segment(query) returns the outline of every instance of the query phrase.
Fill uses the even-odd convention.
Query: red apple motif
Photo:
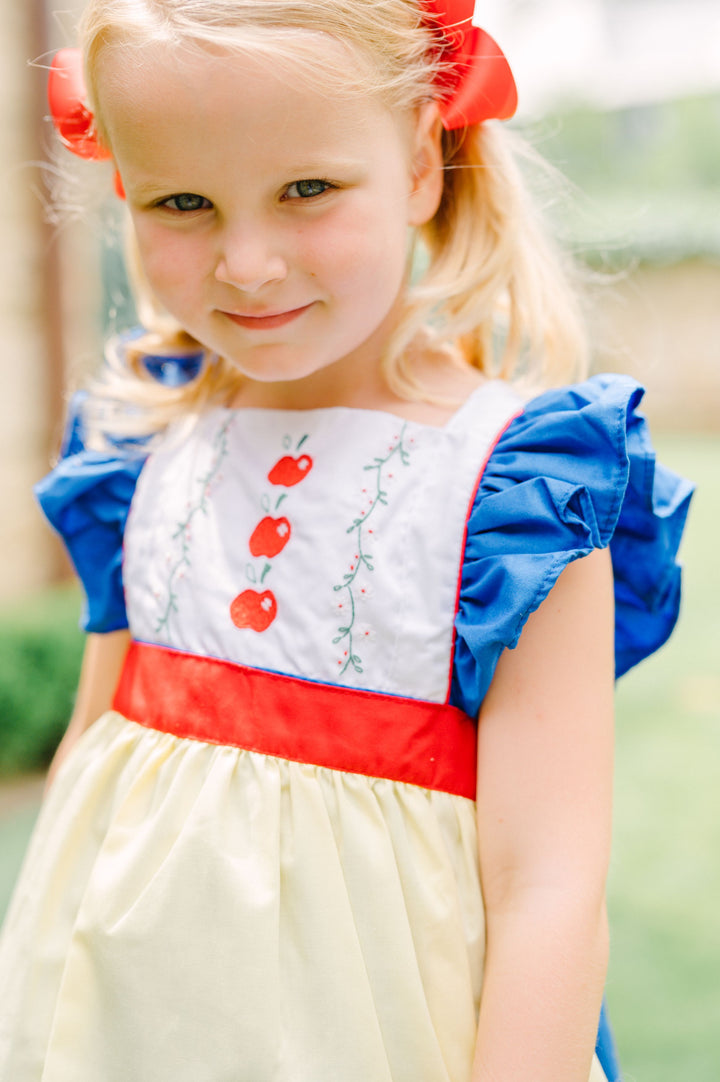
[[[286,545],[291,535],[291,526],[289,521],[286,517],[276,518],[267,516],[258,523],[250,538],[249,545],[251,554],[255,557],[264,556],[272,558],[278,555]]]
[[[274,594],[269,589],[261,593],[254,590],[248,589],[239,594],[231,603],[230,612],[233,623],[240,628],[249,628],[258,632],[266,630],[277,616],[277,603]]]
[[[272,484],[291,487],[302,481],[312,468],[314,462],[309,455],[302,455],[296,458],[285,456],[278,461],[268,474],[268,479]]]

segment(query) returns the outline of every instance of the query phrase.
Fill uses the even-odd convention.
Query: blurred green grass
[[[658,440],[659,457],[671,467],[694,480],[698,486],[681,555],[684,566],[684,599],[680,623],[669,645],[619,682],[617,702],[617,744],[614,854],[609,887],[611,946],[608,998],[626,1082],[717,1082],[720,1071],[720,701],[720,565],[717,554],[720,525],[720,438],[673,436]]]
[[[720,1065],[720,718],[720,565],[717,556],[716,530],[720,529],[720,437],[671,436],[658,440],[660,459],[699,485],[681,556],[685,565],[683,614],[671,643],[619,683],[615,847],[610,881],[611,961],[608,982],[608,1000],[626,1082],[717,1082]],[[34,807],[24,807],[15,816],[0,818],[0,914],[4,911],[34,819]]]

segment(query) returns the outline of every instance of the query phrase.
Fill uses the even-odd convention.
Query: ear
[[[442,123],[436,102],[430,102],[420,108],[417,114],[411,147],[410,177],[412,186],[408,203],[408,224],[412,226],[421,226],[433,218],[440,204],[444,183],[444,164],[442,148]]]

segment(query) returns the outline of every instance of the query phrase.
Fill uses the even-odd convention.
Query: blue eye
[[[161,205],[180,212],[196,212],[196,211],[210,208],[213,205],[206,198],[193,193],[181,193],[163,201]]]
[[[319,179],[306,179],[290,184],[285,195],[290,198],[297,198],[306,199],[316,197],[323,194],[334,186],[329,182]]]

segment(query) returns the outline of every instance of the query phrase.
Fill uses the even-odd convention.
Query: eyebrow
[[[365,159],[358,158],[337,158],[331,155],[326,158],[320,154],[310,162],[305,163],[301,161],[299,166],[295,166],[287,172],[296,178],[309,177],[319,171],[330,172],[334,170],[352,171],[366,167]]]
[[[337,172],[346,172],[353,173],[365,171],[367,164],[362,158],[336,158],[331,156],[325,157],[320,155],[312,161],[290,166],[282,170],[288,182],[304,179],[310,179]],[[148,179],[133,185],[134,194],[138,197],[149,198],[175,193],[194,191],[192,187],[185,185],[176,185],[160,180]]]

